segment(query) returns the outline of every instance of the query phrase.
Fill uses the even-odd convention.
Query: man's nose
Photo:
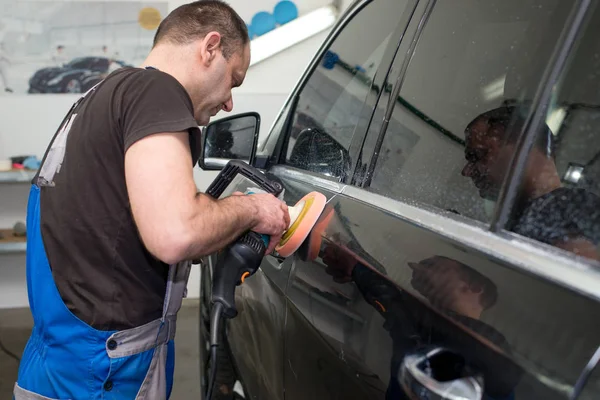
[[[223,102],[223,110],[227,112],[230,112],[233,108],[233,101],[231,96],[224,104]]]
[[[471,177],[473,172],[473,164],[471,163],[467,163],[463,168],[461,172],[462,176],[469,177]]]

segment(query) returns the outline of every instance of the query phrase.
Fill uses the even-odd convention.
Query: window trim
[[[398,56],[401,63],[400,72],[392,88],[391,94],[386,104],[383,122],[377,134],[376,142],[367,167],[366,178],[361,184],[362,187],[369,187],[372,179],[373,173],[376,167],[382,145],[387,132],[387,129],[398,98],[410,63],[414,55],[416,46],[420,39],[423,31],[436,4],[436,0],[428,0],[424,12],[420,15],[418,24],[416,29],[413,33],[413,36],[406,54],[397,54],[391,65],[393,66]]]
[[[423,11],[420,16],[413,15],[414,19],[420,18],[417,28],[414,30],[411,45],[405,54],[396,54],[392,62],[390,70],[399,62],[401,69],[393,84],[390,84],[384,89],[391,94],[385,106],[386,111],[385,122],[379,130],[376,137],[377,142],[370,156],[369,164],[367,173],[358,187],[369,188],[371,181],[372,173],[376,167],[380,146],[385,138],[387,131],[387,125],[393,112],[393,106],[397,102],[406,108],[417,117],[427,124],[431,126],[449,139],[461,145],[465,146],[465,141],[454,134],[432,119],[428,118],[426,114],[410,103],[399,95],[401,89],[403,85],[405,77],[416,47],[420,39],[425,26],[432,12],[435,8],[435,4],[438,0],[425,0],[427,3]],[[376,109],[382,105],[378,103],[375,108]],[[368,140],[368,131],[364,141]]]
[[[279,115],[274,122],[261,150],[265,151],[270,144],[275,141],[274,150],[269,154],[264,154],[268,159],[264,168],[268,169],[276,165],[284,165],[291,131],[290,127],[294,116],[299,98],[307,83],[320,63],[322,57],[348,25],[365,7],[376,0],[359,0],[349,7],[334,26],[332,31],[320,47],[282,107]],[[392,36],[384,54],[393,49],[398,50],[402,38],[419,3],[419,0],[407,0],[406,12],[410,13],[403,26],[399,22],[392,32]],[[347,183],[352,180],[355,172],[356,159],[361,152],[369,125],[375,109],[374,107],[370,112],[369,124],[361,128],[358,136],[354,135],[348,150],[353,161],[353,167],[346,178]],[[376,75],[383,74],[387,77],[395,57],[391,57],[387,64],[382,64],[378,67]],[[275,130],[283,117],[284,121],[281,125],[281,130]],[[339,179],[323,177],[335,181],[339,181]],[[367,99],[363,103],[364,108]]]

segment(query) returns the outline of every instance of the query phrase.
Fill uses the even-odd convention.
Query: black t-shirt
[[[559,188],[530,202],[524,209],[514,227],[513,231],[521,235],[552,245],[558,242],[567,241],[574,238],[584,238],[596,245],[600,244],[600,198],[591,192],[584,189],[564,188]]]
[[[81,102],[74,111],[75,116],[67,137],[65,154],[60,170],[53,178],[54,186],[41,186],[41,229],[44,244],[57,288],[67,307],[79,318],[99,330],[121,330],[141,325],[161,316],[169,266],[149,254],[142,242],[133,219],[125,180],[124,159],[126,150],[138,140],[152,134],[164,132],[188,132],[194,165],[199,156],[200,132],[193,115],[193,105],[187,92],[175,78],[157,70],[134,68],[125,68],[114,72]]]

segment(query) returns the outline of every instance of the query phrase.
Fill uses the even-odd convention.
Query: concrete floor
[[[191,400],[200,398],[198,331],[198,299],[186,299],[179,313],[176,338],[176,362],[173,393],[170,399],[177,400],[182,399]],[[18,309],[6,309],[0,310],[0,339],[6,348],[20,357],[29,336],[32,325],[32,319],[28,307]],[[0,399],[12,399],[12,389],[18,373],[18,362],[0,350]]]

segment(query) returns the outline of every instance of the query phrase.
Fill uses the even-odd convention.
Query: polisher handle
[[[223,315],[228,318],[234,318],[237,314],[237,310],[235,304],[235,288],[243,282],[245,278],[254,274],[260,265],[266,249],[262,236],[254,232],[248,232],[219,254],[214,272],[212,294],[212,303],[221,303],[223,306]]]

